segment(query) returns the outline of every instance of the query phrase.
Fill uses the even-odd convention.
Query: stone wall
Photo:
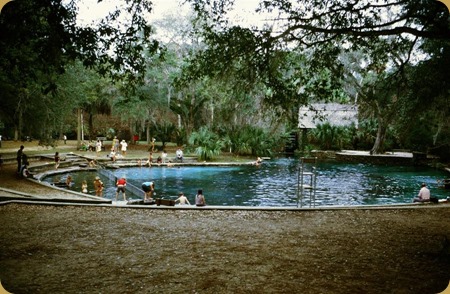
[[[359,155],[343,153],[336,153],[336,160],[340,162],[355,163],[375,164],[380,165],[413,165],[413,158],[409,157],[383,156],[385,155]]]

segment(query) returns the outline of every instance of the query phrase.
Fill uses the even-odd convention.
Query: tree
[[[209,160],[220,154],[223,147],[224,143],[216,134],[212,132],[206,127],[201,127],[198,132],[194,132],[190,135],[189,140],[189,144],[196,146],[195,152],[199,157],[200,159],[205,160]]]
[[[202,122],[200,113],[206,101],[206,97],[202,97],[200,94],[198,98],[196,95],[187,95],[185,99],[173,99],[170,106],[172,111],[176,114],[180,116],[182,125],[186,135],[189,138],[193,130],[201,126]]]
[[[343,72],[343,66],[337,58],[344,52],[360,50],[370,61],[377,61],[378,68],[369,67],[365,70],[380,71],[384,73],[375,83],[367,84],[365,103],[371,107],[379,121],[379,131],[376,142],[372,149],[375,153],[382,152],[383,139],[392,114],[400,109],[387,110],[396,101],[405,96],[405,85],[415,82],[404,78],[406,68],[413,66],[420,60],[435,59],[438,55],[433,53],[443,49],[450,41],[450,27],[448,21],[448,9],[440,1],[424,0],[418,1],[414,0],[346,1],[335,0],[327,1],[311,0],[301,1],[261,1],[257,12],[270,16],[262,26],[250,26],[236,25],[225,17],[234,1],[212,1],[190,0],[199,17],[201,26],[200,32],[205,38],[206,50],[198,55],[193,63],[196,67],[190,68],[191,76],[195,78],[203,75],[213,76],[220,72],[233,72],[237,62],[246,69],[245,75],[241,75],[241,84],[247,83],[254,86],[259,82],[271,90],[264,100],[275,107],[292,106],[292,99],[309,82],[304,80],[294,88],[285,74],[290,65],[286,60],[287,52],[295,52],[300,55],[308,56],[308,67],[313,71],[330,73],[331,89],[338,90]],[[432,41],[435,45],[434,51],[424,45]],[[448,84],[443,84],[446,92],[449,88]],[[446,71],[440,71],[441,76],[447,75]],[[212,69],[205,67],[210,64],[214,65]],[[316,91],[327,88],[318,87]]]
[[[398,128],[402,130],[402,135],[401,139],[405,142],[414,142],[414,146],[421,151],[436,150],[442,149],[438,156],[449,158],[450,150],[450,92],[449,90],[450,78],[447,71],[450,66],[450,45],[448,41],[427,41],[424,45],[433,58],[421,61],[416,65],[407,69],[408,77],[408,103],[404,105]],[[415,136],[417,129],[426,129],[422,131],[426,136]],[[419,137],[424,139],[420,140]]]
[[[405,86],[407,82],[403,76],[396,74],[398,69],[393,61],[396,57],[399,65],[404,66],[404,61],[399,59],[400,52],[396,52],[393,57],[391,52],[385,52],[379,53],[377,59],[373,59],[369,58],[360,52],[351,52],[340,55],[340,59],[345,68],[345,73],[343,79],[348,94],[353,96],[358,105],[361,119],[369,119],[373,118],[377,123],[377,134],[370,152],[374,154],[385,152],[384,142],[387,135],[388,127],[394,122],[403,106],[406,95],[406,91]],[[388,64],[392,64],[390,68],[387,68]],[[380,43],[385,42],[380,39]]]
[[[9,123],[17,129],[16,133],[20,134],[23,122],[31,110],[30,106],[36,107],[40,105],[42,97],[50,93],[55,93],[57,86],[56,81],[65,70],[66,65],[76,60],[81,60],[84,66],[95,69],[103,76],[107,76],[116,80],[120,78],[128,81],[132,85],[136,85],[142,80],[146,65],[143,51],[156,55],[160,50],[158,42],[150,38],[153,30],[146,20],[146,13],[151,11],[152,7],[150,1],[140,0],[128,1],[111,13],[94,27],[78,25],[76,21],[77,13],[77,1],[49,0],[42,1],[22,0],[9,3],[3,7],[0,17],[0,50],[1,54],[0,59],[0,92],[7,95],[2,95],[1,104],[1,109],[8,109],[8,113],[1,112],[1,120]],[[128,16],[123,24],[119,24],[119,19],[124,13]],[[40,110],[45,111],[57,112],[57,109],[51,109],[47,107]],[[21,97],[18,102],[16,97]]]

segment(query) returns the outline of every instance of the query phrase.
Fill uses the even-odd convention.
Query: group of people
[[[83,141],[81,144],[81,150],[84,151],[97,151],[98,147],[97,146],[101,147],[100,148],[99,153],[101,150],[102,144],[100,140],[97,140],[97,143],[91,140],[87,143]]]
[[[126,156],[127,149],[128,147],[128,143],[124,140],[120,141],[117,137],[115,135],[112,141],[111,152],[114,152],[117,156],[119,153],[119,145],[120,147],[121,155],[124,156]]]
[[[142,188],[144,192],[144,202],[147,203],[155,203],[155,201],[153,197],[155,196],[155,186],[154,182],[150,181],[142,183]],[[196,197],[195,195],[195,202],[196,206],[205,206],[206,202],[202,189],[198,189]],[[176,198],[175,203],[179,203],[179,205],[191,205],[188,199],[184,194],[183,192],[180,192],[177,199]]]
[[[124,156],[126,155],[128,144],[125,140],[121,140],[121,141],[115,136],[112,141],[111,151],[109,155],[113,161],[114,160],[119,156],[119,155]],[[103,142],[99,139],[98,138],[95,142],[91,140],[88,143],[82,142],[81,150],[86,151],[94,151],[99,155],[103,148]],[[119,148],[120,146],[120,151]],[[121,152],[120,154],[119,151]]]
[[[155,203],[154,195],[155,197],[155,183],[151,181],[142,183],[142,189],[144,192],[144,202],[149,203]],[[126,195],[126,191],[127,181],[125,177],[121,177],[116,180],[116,189],[115,200],[118,201],[119,195],[120,193],[123,198],[123,201],[127,201]],[[99,197],[103,197],[104,184],[98,175],[93,182],[94,189],[95,195]],[[195,206],[205,206],[206,204],[202,189],[199,189],[195,198]],[[188,199],[183,192],[180,192],[175,202],[181,205],[191,205]],[[74,183],[71,175],[68,175],[63,185],[68,188],[72,187]],[[86,194],[89,193],[87,180],[83,180],[81,187],[81,192]]]
[[[157,165],[163,164],[167,164],[168,167],[173,166],[172,160],[168,160],[168,153],[164,150],[163,150],[160,156],[157,157],[156,162]],[[151,167],[154,162],[153,153],[154,152],[150,151],[147,160],[143,160],[139,159],[138,160],[137,162],[138,166],[143,166],[142,165]],[[176,152],[176,160],[182,162],[183,158],[183,151],[179,148]]]
[[[28,160],[28,156],[22,151],[24,150],[24,146],[22,144],[17,152],[16,161],[17,159],[17,172],[21,177],[26,178],[34,178],[34,176],[28,169],[29,162]]]
[[[101,177],[96,176],[94,181],[93,182],[94,189],[95,193],[96,196],[103,197],[103,191],[104,185],[100,178]],[[75,184],[71,175],[67,175],[65,182],[56,182],[52,184],[59,187],[69,188],[67,189],[69,189]],[[88,188],[88,184],[86,180],[83,180],[81,186],[81,192],[85,194],[88,194],[89,192]]]
[[[195,197],[195,205],[199,207],[205,206],[206,204],[205,195],[204,197],[202,189],[199,189]],[[177,202],[181,205],[191,205],[188,199],[184,194],[183,192],[180,192],[177,199],[175,201],[176,204]]]
[[[121,158],[125,156],[126,156],[127,149],[128,147],[128,143],[124,140],[121,141],[115,136],[112,142],[112,144],[109,156],[111,160],[111,161],[115,162],[117,158]],[[119,147],[120,145],[120,149],[121,153],[119,153]]]

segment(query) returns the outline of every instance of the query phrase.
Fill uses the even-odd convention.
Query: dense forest
[[[28,137],[50,145],[64,134],[79,142],[99,136],[123,138],[132,141],[137,138],[149,142],[153,137],[164,143],[170,142],[191,147],[207,159],[223,152],[261,156],[284,150],[293,134],[299,134],[299,108],[306,106],[321,114],[312,107],[316,103],[338,103],[356,105],[358,109],[358,125],[338,126],[325,122],[310,130],[297,148],[301,151],[315,149],[357,149],[380,153],[393,149],[407,149],[435,154],[450,160],[450,20],[448,7],[436,0],[318,1],[263,0],[254,8],[253,21],[238,21],[232,17],[237,13],[232,0],[188,0],[183,2],[191,7],[191,14],[169,14],[156,21],[152,18],[153,8],[151,1],[139,0],[121,1],[107,16],[88,25],[78,22],[80,0],[16,0],[4,5],[0,15],[0,132],[4,139],[21,140]]]

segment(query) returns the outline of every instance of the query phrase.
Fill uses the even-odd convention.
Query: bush
[[[189,144],[196,146],[195,153],[200,159],[205,160],[210,160],[217,156],[221,154],[221,150],[224,146],[224,144],[215,133],[211,132],[207,127],[201,127],[198,132],[193,132],[189,139]]]

